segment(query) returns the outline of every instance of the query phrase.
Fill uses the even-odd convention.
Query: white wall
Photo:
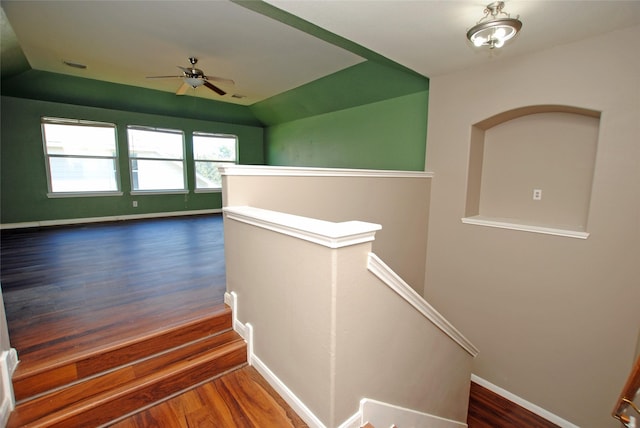
[[[433,174],[424,296],[470,339],[480,350],[473,367],[474,374],[580,427],[619,427],[610,414],[633,362],[640,321],[640,57],[636,41],[640,39],[640,27],[633,27],[530,55],[504,60],[495,59],[481,67],[431,78],[426,168]],[[587,229],[590,235],[587,240],[463,224],[472,124],[510,109],[542,104],[568,105],[602,112]]]

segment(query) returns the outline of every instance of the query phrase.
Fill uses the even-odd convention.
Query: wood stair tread
[[[27,376],[58,366],[70,363],[117,349],[124,348],[130,344],[135,343],[161,335],[163,336],[175,331],[179,331],[192,324],[199,324],[209,319],[213,319],[222,316],[230,316],[231,312],[230,308],[225,305],[221,305],[208,315],[189,318],[169,326],[165,326],[151,330],[145,330],[132,334],[125,338],[117,338],[108,343],[93,344],[85,350],[82,345],[74,344],[72,349],[68,349],[60,355],[53,356],[48,356],[45,361],[36,360],[32,360],[29,356],[21,357],[20,363],[15,372],[14,379],[18,379]]]
[[[108,344],[101,345],[90,351],[75,354],[72,352],[63,357],[57,357],[53,361],[28,364],[30,361],[20,362],[13,376],[14,392],[17,400],[21,401],[27,398],[101,372],[153,355],[166,349],[175,347],[231,328],[231,311],[228,307],[223,305],[207,317],[189,320],[162,330],[140,334]]]
[[[120,368],[116,370],[20,404],[12,414],[7,427],[96,426],[110,421],[145,406],[162,400],[171,395],[246,364],[246,344],[235,332],[230,331],[199,340],[153,357]]]

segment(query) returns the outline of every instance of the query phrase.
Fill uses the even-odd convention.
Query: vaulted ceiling
[[[208,75],[234,79],[235,85],[219,83],[228,94],[223,97],[205,88],[190,89],[186,94],[241,105],[251,105],[368,60],[389,62],[429,77],[516,55],[522,55],[620,28],[640,24],[640,1],[559,1],[511,0],[506,2],[505,11],[519,16],[523,23],[522,33],[504,48],[491,51],[474,49],[465,38],[466,31],[482,17],[485,4],[482,0],[313,0],[111,1],[26,1],[2,0],[2,77],[33,69],[175,93],[182,79],[147,79],[159,75],[179,76],[191,56],[199,58],[198,67]],[[86,65],[86,70],[68,66],[64,61]]]

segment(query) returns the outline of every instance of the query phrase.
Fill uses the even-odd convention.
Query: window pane
[[[203,135],[193,134],[194,159],[199,160],[206,160],[234,162],[236,161],[236,137],[232,136],[225,136]]]
[[[180,190],[185,188],[184,180],[183,161],[151,160],[143,160],[139,159],[132,163],[132,176],[133,190]]]
[[[223,163],[197,161],[195,162],[196,178],[196,188],[201,189],[222,188],[222,183],[221,176],[217,166]]]
[[[46,149],[48,154],[76,155],[85,156],[101,156],[116,157],[116,139],[114,127],[96,127],[75,125],[43,123],[46,143]]]
[[[49,159],[52,192],[86,192],[109,191],[117,191],[115,159],[67,158],[69,157],[53,157]]]
[[[166,159],[184,159],[183,138],[182,133],[178,133],[162,131],[128,128],[129,149],[130,157]]]

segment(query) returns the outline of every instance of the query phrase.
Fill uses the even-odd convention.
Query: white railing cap
[[[234,206],[222,208],[227,218],[260,227],[331,248],[339,248],[375,240],[375,231],[381,230],[381,225],[359,221],[350,221],[337,223],[247,206]]]

